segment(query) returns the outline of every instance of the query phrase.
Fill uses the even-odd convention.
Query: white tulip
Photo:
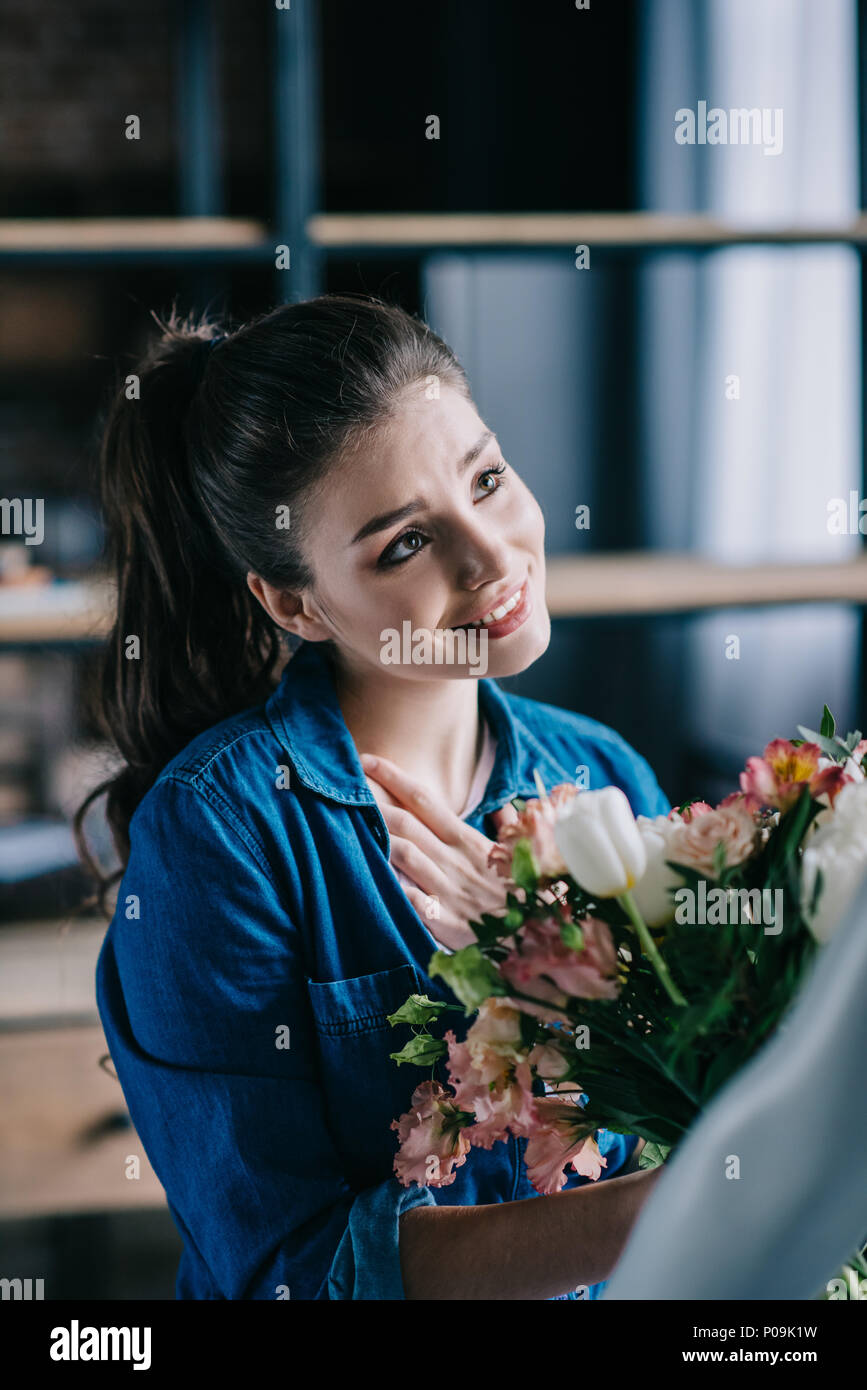
[[[845,785],[836,799],[833,814],[812,836],[803,852],[801,871],[802,900],[808,926],[818,942],[827,943],[852,904],[867,871],[867,782],[862,781]],[[822,882],[815,913],[810,917],[808,910],[819,869],[822,873]]]
[[[599,898],[613,898],[629,892],[644,873],[647,861],[645,847],[628,800],[623,791],[615,787],[608,787],[595,791],[585,791],[565,805],[554,826],[555,841],[570,873],[586,892]]]
[[[675,857],[668,850],[670,832],[674,823],[663,814],[654,818],[638,815],[636,822],[644,847],[647,861],[646,868],[633,891],[633,899],[645,922],[652,927],[661,926],[674,918],[675,906],[669,889],[683,887],[684,879],[669,867],[664,860]]]

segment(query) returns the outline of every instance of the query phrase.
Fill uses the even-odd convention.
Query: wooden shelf
[[[0,586],[0,644],[24,645],[50,643],[79,643],[102,641],[111,627],[111,590],[109,585],[91,581],[86,583],[63,583],[43,585],[16,585]]]
[[[702,216],[636,213],[321,213],[307,219],[306,231],[311,247],[334,252],[459,249],[568,249],[585,243],[593,249],[617,249],[637,252],[659,250],[707,250],[744,245],[784,246],[834,244],[867,247],[867,213],[845,223],[789,225],[737,225]],[[273,259],[278,233],[259,220],[221,217],[118,218],[0,219],[0,259],[136,259],[204,257],[264,261]]]
[[[705,249],[752,244],[785,245],[840,243],[858,246],[867,244],[867,214],[845,223],[824,224],[739,226],[707,217],[644,213],[521,213],[385,214],[319,213],[308,219],[307,234],[313,244],[322,248],[354,250],[363,248],[390,249],[495,248],[571,248],[582,243],[594,248],[647,249]]]
[[[0,258],[38,257],[126,257],[218,255],[250,257],[273,256],[274,250],[264,224],[254,220],[217,217],[168,217],[164,218],[38,219],[0,219]]]
[[[549,558],[547,566],[547,598],[551,617],[606,616],[697,612],[718,609],[821,602],[867,603],[867,557],[841,564],[799,564],[727,565],[690,554],[627,552],[603,555]]]

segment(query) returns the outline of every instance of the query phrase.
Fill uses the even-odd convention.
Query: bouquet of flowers
[[[867,742],[858,730],[842,738],[826,705],[818,733],[799,726],[800,740],[774,739],[740,774],[740,788],[713,807],[702,801],[685,802],[664,817],[634,816],[624,793],[614,786],[591,792],[566,783],[515,806],[515,818],[502,827],[488,861],[508,883],[505,914],[470,922],[477,942],[453,953],[435,952],[429,973],[446,981],[460,1005],[413,994],[390,1019],[392,1026],[408,1026],[413,1034],[392,1059],[429,1069],[430,1076],[415,1088],[408,1112],[392,1123],[400,1142],[393,1169],[403,1184],[449,1185],[473,1145],[488,1148],[512,1135],[526,1138],[525,1164],[536,1191],[553,1194],[566,1184],[568,1168],[595,1180],[607,1164],[593,1137],[600,1128],[644,1137],[643,1166],[661,1162],[713,1097],[777,1029],[815,953],[834,931],[867,869]],[[460,1043],[452,1030],[439,1037],[439,1022],[460,1006],[472,1022]],[[434,1079],[444,1061],[451,1085]]]

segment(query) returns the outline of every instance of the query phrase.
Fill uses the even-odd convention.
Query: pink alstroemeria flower
[[[749,809],[756,810],[764,806],[777,807],[783,814],[796,804],[806,785],[815,799],[826,794],[832,806],[842,786],[851,779],[839,764],[820,768],[821,750],[817,744],[807,742],[797,746],[786,740],[774,739],[765,747],[763,757],[748,757],[745,771],[740,774],[740,785]]]
[[[554,826],[559,809],[580,793],[575,785],[565,783],[557,786],[543,799],[528,800],[522,812],[513,811],[515,816],[508,818],[504,812],[499,812],[498,840],[489,853],[488,864],[502,878],[510,878],[513,853],[518,840],[525,839],[529,842],[534,861],[541,879],[555,881],[563,877],[568,871],[554,839]]]

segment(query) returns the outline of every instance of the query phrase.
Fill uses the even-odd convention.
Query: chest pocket
[[[319,1074],[329,1129],[346,1166],[346,1176],[353,1185],[368,1186],[393,1176],[392,1164],[397,1145],[397,1135],[389,1129],[390,1122],[409,1109],[412,1092],[419,1083],[429,1077],[429,1071],[407,1065],[397,1066],[388,1055],[399,1050],[411,1035],[407,1027],[391,1028],[387,1015],[396,1012],[410,994],[424,991],[418,969],[407,963],[392,969],[360,977],[328,982],[307,981],[319,1052]]]

